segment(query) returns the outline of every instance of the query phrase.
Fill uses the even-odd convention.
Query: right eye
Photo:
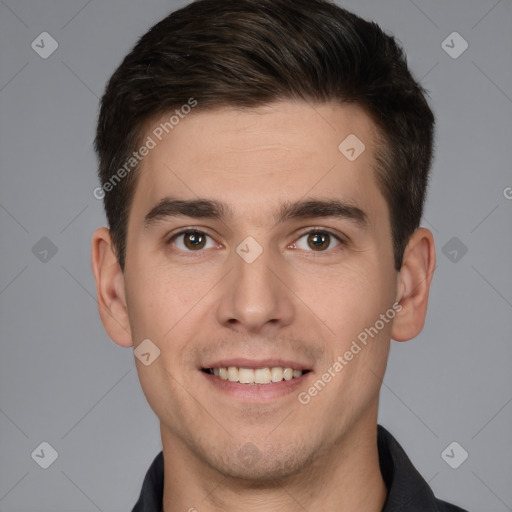
[[[180,250],[187,252],[198,252],[204,249],[210,249],[216,247],[216,246],[212,238],[204,232],[197,230],[189,230],[184,230],[174,235],[168,242],[168,244],[172,244]]]

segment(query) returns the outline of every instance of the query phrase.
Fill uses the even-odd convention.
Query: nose
[[[222,282],[221,296],[217,312],[219,322],[224,326],[239,332],[256,333],[267,335],[274,333],[281,328],[291,324],[295,314],[295,306],[292,300],[294,294],[287,285],[285,262],[281,262],[278,257],[272,257],[269,251],[264,251],[253,261],[244,258],[235,253],[232,257],[234,268]]]

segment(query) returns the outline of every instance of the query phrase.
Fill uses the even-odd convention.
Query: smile
[[[255,384],[262,385],[284,381],[288,381],[299,378],[304,374],[309,372],[309,370],[299,370],[288,367],[278,367],[248,368],[230,366],[226,367],[205,368],[201,371],[231,382],[245,384]]]

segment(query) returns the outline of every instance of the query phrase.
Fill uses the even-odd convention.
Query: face
[[[243,477],[282,477],[335,450],[343,436],[376,422],[378,395],[387,360],[392,323],[390,310],[398,297],[388,207],[376,184],[374,154],[376,131],[371,119],[357,106],[282,102],[252,110],[223,109],[189,114],[144,157],[129,219],[124,284],[127,310],[134,346],[149,338],[161,352],[149,367],[137,362],[140,383],[150,404],[160,420],[163,444],[188,453],[191,459],[228,475]],[[354,161],[360,146],[343,154],[338,145],[353,133],[366,147]],[[268,381],[273,379],[280,382],[260,383],[233,382],[229,379]]]

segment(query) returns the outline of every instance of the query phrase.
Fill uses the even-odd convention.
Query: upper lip
[[[295,370],[312,370],[310,365],[300,363],[296,361],[271,358],[273,359],[260,359],[258,360],[242,358],[232,358],[230,359],[224,359],[209,363],[201,368],[207,369],[209,368],[228,367],[232,367],[256,369],[268,367],[269,368],[276,367],[291,368]]]

